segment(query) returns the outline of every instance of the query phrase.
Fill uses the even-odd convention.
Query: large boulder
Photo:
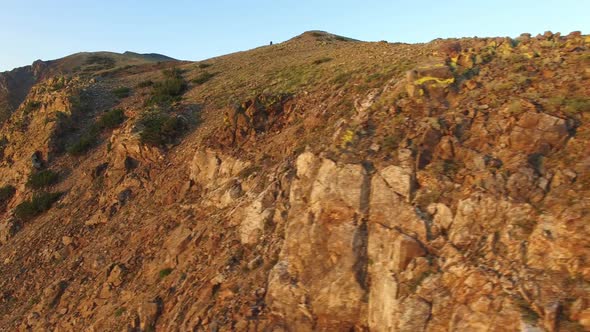
[[[509,135],[510,146],[512,150],[517,151],[522,154],[531,154],[535,153],[546,154],[555,149],[563,146],[569,134],[568,129],[567,122],[560,118],[548,114],[535,112],[531,111],[527,111],[521,116]]]
[[[366,263],[365,248],[367,234],[363,219],[367,206],[368,184],[368,175],[361,165],[339,165],[328,159],[322,159],[308,152],[301,155],[297,160],[297,178],[292,184],[290,197],[291,209],[287,223],[285,241],[277,264],[270,273],[267,297],[267,302],[273,314],[289,322],[294,330],[349,330],[359,325],[363,325],[363,299],[366,293],[366,277],[363,268]]]

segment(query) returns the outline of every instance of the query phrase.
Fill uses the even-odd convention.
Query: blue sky
[[[162,53],[179,59],[198,60],[264,45],[270,41],[281,42],[308,30],[322,30],[362,40],[377,41],[426,42],[439,37],[484,36],[517,36],[524,31],[535,34],[550,30],[566,34],[575,30],[590,34],[590,0],[474,0],[423,0],[419,1],[375,0],[356,1],[344,0],[262,0],[258,1],[218,0],[196,1],[110,0],[0,0],[0,71],[29,64],[36,59],[50,60],[81,51],[95,51],[104,50],[122,52],[127,50],[145,53],[150,52]]]

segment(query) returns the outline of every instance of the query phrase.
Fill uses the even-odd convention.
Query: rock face
[[[362,217],[366,215],[367,203],[368,176],[361,165],[339,165],[328,159],[319,158],[310,153],[304,153],[297,160],[297,178],[292,185],[290,195],[291,209],[285,232],[286,237],[278,262],[269,275],[269,288],[267,294],[267,300],[272,313],[291,323],[290,326],[297,330],[325,329],[334,330],[346,330],[363,325],[363,300],[366,290],[366,273],[364,266],[366,259],[366,221]],[[318,256],[317,252],[326,252],[326,255]]]
[[[521,323],[520,307],[511,299],[529,291],[515,289],[511,270],[513,262],[527,265],[522,243],[518,239],[532,212],[530,205],[498,200],[490,196],[475,195],[459,202],[456,215],[444,204],[434,204],[422,213],[407,202],[407,187],[385,180],[396,174],[398,181],[407,184],[408,176],[398,166],[389,166],[370,174],[360,165],[338,163],[306,152],[296,160],[297,176],[291,187],[291,208],[285,231],[285,240],[278,262],[270,272],[266,299],[272,314],[299,330],[335,330],[368,328],[375,331],[400,331],[438,329],[449,329],[455,331],[503,328],[518,330]],[[476,263],[460,254],[488,246],[496,262],[488,266]],[[535,265],[536,245],[530,247],[528,262]],[[534,311],[537,304],[531,302],[529,310]],[[444,289],[453,289],[453,295],[446,294]],[[317,256],[318,251],[330,254]]]
[[[563,146],[568,135],[568,127],[565,120],[547,114],[539,113],[535,113],[530,111],[523,114],[510,134],[510,141],[515,149],[527,154],[535,153],[546,154],[553,149]]]

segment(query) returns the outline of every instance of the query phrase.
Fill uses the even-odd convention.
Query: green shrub
[[[36,110],[38,110],[41,106],[41,102],[37,101],[30,101],[25,104],[24,111],[25,114],[28,114]]]
[[[86,61],[86,65],[98,65],[105,68],[111,68],[115,66],[116,62],[115,60],[107,56],[95,55],[90,55]]]
[[[99,132],[96,125],[92,125],[85,133],[83,133],[79,140],[74,143],[67,146],[66,149],[67,153],[74,156],[79,156],[84,154],[94,147],[98,142],[98,136]]]
[[[123,314],[126,310],[126,308],[124,307],[122,307],[115,310],[115,317],[119,317],[123,315]]]
[[[514,302],[519,308],[521,312],[521,316],[524,321],[530,324],[536,324],[538,321],[540,317],[537,313],[528,302],[521,297],[515,297]]]
[[[0,208],[1,208],[6,204],[7,204],[9,200],[13,197],[16,192],[16,188],[10,185],[5,185],[7,186],[0,187]]]
[[[51,91],[57,91],[63,89],[65,86],[65,81],[63,77],[61,77],[61,78],[55,81],[50,87]]]
[[[322,58],[320,58],[313,61],[313,64],[316,65],[317,65],[328,62],[332,60],[332,58],[326,57]]]
[[[511,115],[518,115],[524,112],[525,111],[522,106],[522,104],[518,101],[514,101],[510,103],[507,108],[507,112]]]
[[[101,115],[98,121],[97,125],[102,129],[112,129],[117,127],[124,122],[126,118],[123,109],[113,109]]]
[[[164,80],[153,84],[153,88],[152,95],[148,101],[147,105],[154,104],[165,104],[170,103],[179,99],[186,89],[187,85],[182,76],[182,73],[179,69],[175,68],[170,70],[165,70],[163,73],[165,77]]]
[[[570,98],[559,96],[548,98],[546,105],[552,110],[556,110],[560,109],[570,115],[574,115],[579,113],[590,112],[590,99],[585,97],[570,97]]]
[[[392,150],[398,149],[397,148],[403,139],[403,137],[398,133],[386,136],[383,140],[383,148],[389,151],[394,151]]]
[[[129,97],[131,93],[131,89],[127,87],[122,87],[112,90],[112,92],[116,97],[120,99],[124,98]]]
[[[172,268],[166,268],[159,271],[159,275],[160,279],[162,279],[171,274],[173,270]]]
[[[31,200],[24,201],[18,205],[15,209],[15,216],[20,219],[25,221],[33,218],[37,216],[50,209],[54,202],[55,202],[61,197],[61,193],[54,193],[43,192],[34,194]]]
[[[50,186],[58,182],[60,176],[55,172],[51,170],[41,170],[30,175],[26,185],[34,189],[39,189]]]
[[[215,76],[215,74],[207,72],[204,72],[195,78],[190,81],[198,85],[201,85],[205,83]]]
[[[156,111],[148,112],[140,119],[139,124],[144,127],[140,134],[140,138],[142,143],[156,146],[173,143],[184,131],[184,124],[178,117]]]
[[[238,177],[242,179],[244,179],[248,178],[252,174],[260,172],[262,169],[263,168],[259,165],[255,165],[247,167],[238,173]]]
[[[136,86],[139,88],[144,88],[149,87],[154,85],[154,82],[150,80],[146,80],[141,82]]]
[[[212,66],[211,64],[207,63],[199,63],[198,66],[199,69],[204,69],[209,67]]]
[[[586,112],[590,112],[590,99],[581,97],[582,98],[570,98],[565,100],[565,111],[570,114],[573,114]]]

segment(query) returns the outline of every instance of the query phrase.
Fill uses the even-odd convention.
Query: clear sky
[[[0,71],[29,64],[37,59],[50,60],[81,51],[132,51],[144,53],[155,52],[186,60],[198,60],[264,45],[270,41],[281,42],[308,30],[323,30],[353,38],[370,41],[426,42],[439,37],[500,36],[516,37],[523,32],[535,34],[549,30],[565,34],[577,30],[590,34],[590,0],[408,0],[404,1],[392,0],[196,0],[158,0],[0,0]]]

